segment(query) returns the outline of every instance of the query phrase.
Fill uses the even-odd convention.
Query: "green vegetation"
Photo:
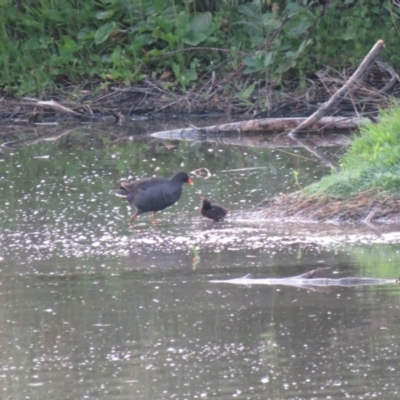
[[[0,0],[1,11],[0,18],[0,90],[16,95],[37,94],[74,85],[81,89],[105,88],[110,85],[133,85],[148,77],[161,80],[165,87],[186,90],[193,87],[199,81],[210,79],[212,71],[221,78],[236,70],[235,81],[228,79],[230,86],[224,85],[223,90],[233,90],[244,100],[250,96],[253,88],[265,85],[272,87],[282,85],[295,78],[300,86],[305,86],[306,79],[320,68],[327,65],[336,68],[356,66],[377,39],[383,39],[387,47],[385,58],[394,68],[400,67],[399,30],[400,8],[392,0],[333,0],[329,1],[261,0],[191,0],[71,0]]]
[[[394,103],[391,107],[380,112],[380,123],[372,123],[362,126],[360,130],[360,135],[355,138],[341,160],[342,168],[339,173],[335,172],[325,177],[319,182],[305,188],[305,194],[312,196],[321,196],[328,195],[341,198],[345,198],[362,192],[373,191],[378,194],[387,194],[400,196],[400,103]]]

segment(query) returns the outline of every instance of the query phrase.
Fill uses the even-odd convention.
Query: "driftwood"
[[[193,126],[186,128],[155,132],[150,135],[159,138],[175,138],[181,135],[194,134],[219,134],[225,132],[237,132],[241,133],[248,132],[280,132],[297,127],[304,122],[307,118],[272,118],[244,121],[215,125],[204,127],[197,127]],[[354,117],[350,118],[342,117],[325,117],[316,121],[312,128],[316,130],[352,130],[356,129],[362,124],[371,121],[367,118],[360,118]]]
[[[353,287],[369,285],[375,285],[399,283],[399,279],[388,279],[376,278],[358,277],[336,278],[338,279],[330,278],[321,278],[320,276],[331,268],[318,268],[298,276],[283,278],[266,278],[256,279],[252,278],[250,274],[240,278],[225,280],[212,280],[211,283],[226,283],[251,286],[252,285],[282,285],[302,288],[321,287],[330,287],[334,286],[345,287]]]

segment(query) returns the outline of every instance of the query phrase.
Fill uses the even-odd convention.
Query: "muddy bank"
[[[265,97],[265,92],[261,90],[254,93],[249,101],[239,100],[234,93],[217,92],[212,95],[204,96],[203,91],[185,94],[162,90],[160,85],[155,89],[154,84],[144,83],[135,87],[117,88],[112,88],[84,95],[80,98],[73,98],[67,93],[48,94],[40,98],[23,98],[3,97],[0,112],[0,123],[28,124],[73,123],[111,123],[122,124],[128,120],[139,121],[148,119],[181,118],[192,116],[200,116],[205,118],[236,116],[242,119],[273,117],[308,116],[317,109],[319,104],[326,101],[330,95],[322,90],[310,97],[305,93],[277,93],[271,94],[271,103],[267,110],[263,104]],[[341,114],[346,115],[355,115],[351,103],[341,105]]]
[[[47,93],[39,97],[30,97],[16,98],[6,93],[1,96],[0,123],[32,124],[81,122],[86,123],[122,123],[126,120],[139,120],[144,117],[156,119],[166,115],[170,117],[193,115],[200,115],[204,117],[227,116],[239,116],[244,119],[251,118],[309,116],[331,97],[333,92],[347,81],[347,77],[331,70],[317,72],[315,78],[307,80],[307,87],[301,90],[299,80],[282,83],[282,87],[272,89],[263,85],[257,87],[245,98],[241,98],[238,87],[245,86],[245,82],[227,82],[223,79],[198,81],[195,86],[185,92],[175,89],[169,89],[165,82],[149,78],[144,79],[141,83],[131,87],[111,85],[104,89],[70,87]],[[400,82],[393,78],[393,74],[380,64],[375,64],[363,79],[352,90],[352,96],[342,99],[335,112],[336,116],[345,116],[373,114],[387,101],[387,96],[400,97]]]
[[[293,221],[320,222],[351,223],[371,222],[382,223],[400,223],[400,198],[396,197],[382,196],[378,194],[374,190],[370,190],[352,197],[345,199],[341,199],[332,197],[316,198],[309,198],[300,192],[285,195],[266,200],[257,206],[256,209],[261,212],[262,217],[266,219]]]

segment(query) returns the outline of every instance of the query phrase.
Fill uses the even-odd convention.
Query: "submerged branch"
[[[353,287],[369,285],[375,285],[399,283],[399,279],[386,279],[362,277],[332,278],[320,278],[331,268],[318,268],[298,276],[283,278],[252,278],[251,275],[247,275],[241,278],[237,278],[226,280],[212,280],[211,283],[226,283],[251,286],[252,285],[282,285],[308,289],[312,287],[330,287],[334,286],[347,287]]]

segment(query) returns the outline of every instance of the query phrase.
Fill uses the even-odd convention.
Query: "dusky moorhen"
[[[139,179],[132,182],[120,182],[120,188],[116,193],[117,196],[124,197],[132,204],[136,207],[136,212],[131,216],[130,220],[131,224],[135,218],[139,215],[146,212],[153,212],[153,223],[156,223],[155,216],[156,212],[164,209],[172,205],[178,201],[182,193],[182,186],[185,182],[193,186],[193,182],[186,172],[181,171],[176,173],[169,179],[161,177],[155,177]]]
[[[207,218],[214,220],[216,222],[222,219],[226,216],[227,212],[225,208],[220,205],[216,204],[211,204],[211,203],[207,198],[203,197],[201,197],[201,202],[202,202],[200,210],[201,215],[202,215]]]

